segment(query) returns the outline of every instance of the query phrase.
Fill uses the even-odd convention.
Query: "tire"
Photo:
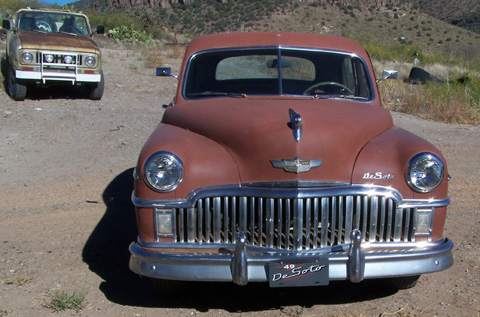
[[[99,100],[102,98],[104,90],[104,76],[102,71],[101,74],[101,78],[100,82],[90,85],[89,89],[88,90],[88,97],[92,100]]]
[[[172,280],[160,279],[151,279],[152,281],[153,287],[157,294],[162,297],[172,297],[185,292],[188,288],[189,282],[185,281]]]
[[[12,67],[8,66],[7,87],[8,93],[13,100],[18,101],[22,101],[25,99],[27,92],[27,87],[26,85],[19,82],[15,77]]]
[[[415,275],[417,276],[410,276],[400,277],[388,279],[386,281],[387,286],[391,289],[399,290],[408,289],[413,287],[417,284],[420,277],[420,275]]]
[[[36,18],[35,23],[36,23],[36,27],[37,29],[47,33],[56,33],[57,31],[57,29],[56,24],[54,20],[48,16],[41,16],[43,17]]]
[[[430,82],[443,83],[443,81],[435,77],[426,71],[418,67],[413,67],[410,72],[409,77],[409,81],[414,84],[423,84],[427,82]]]

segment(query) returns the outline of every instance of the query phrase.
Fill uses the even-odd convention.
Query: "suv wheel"
[[[89,94],[89,98],[93,100],[99,100],[102,98],[104,90],[104,76],[102,71],[101,73],[101,78],[100,82],[94,84],[90,86],[88,90]]]
[[[17,79],[15,77],[12,67],[8,67],[9,71],[8,70],[7,86],[10,97],[16,101],[22,101],[25,99],[27,92],[27,86],[24,84],[19,83]]]

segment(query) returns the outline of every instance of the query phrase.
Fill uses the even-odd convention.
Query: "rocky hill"
[[[476,0],[418,0],[418,6],[421,12],[425,13],[444,21],[475,32],[480,34],[480,1]]]
[[[300,5],[327,6],[334,6],[340,8],[345,8],[353,12],[360,12],[368,10],[384,11],[389,10],[416,10],[446,22],[475,32],[480,33],[480,2],[477,0],[292,0]],[[174,6],[189,6],[196,2],[201,2],[202,5],[211,5],[213,6],[242,1],[232,0],[80,0],[74,3],[76,7],[89,10],[101,11],[120,10],[127,10],[145,8],[157,8],[168,9]],[[247,3],[260,2],[259,0],[243,0]],[[263,0],[267,3],[272,1]]]

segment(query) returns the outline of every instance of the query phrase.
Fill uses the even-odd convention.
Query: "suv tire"
[[[18,101],[22,101],[25,99],[27,92],[27,87],[26,85],[19,82],[15,77],[14,72],[11,66],[7,64],[8,70],[7,81],[7,85],[8,93],[13,100]]]

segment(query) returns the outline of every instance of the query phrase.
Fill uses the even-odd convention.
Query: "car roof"
[[[303,33],[281,32],[244,32],[242,33],[225,33],[202,36],[192,40],[187,49],[186,56],[190,56],[196,52],[205,50],[226,48],[243,47],[269,47],[276,46],[314,48],[354,53],[368,60],[368,57],[363,47],[355,41],[346,38],[328,35]]]
[[[24,12],[29,12],[48,13],[56,13],[73,15],[80,16],[85,16],[85,15],[80,13],[68,11],[69,10],[62,10],[46,8],[34,8],[36,9],[28,8],[22,8],[17,11],[17,13]]]

